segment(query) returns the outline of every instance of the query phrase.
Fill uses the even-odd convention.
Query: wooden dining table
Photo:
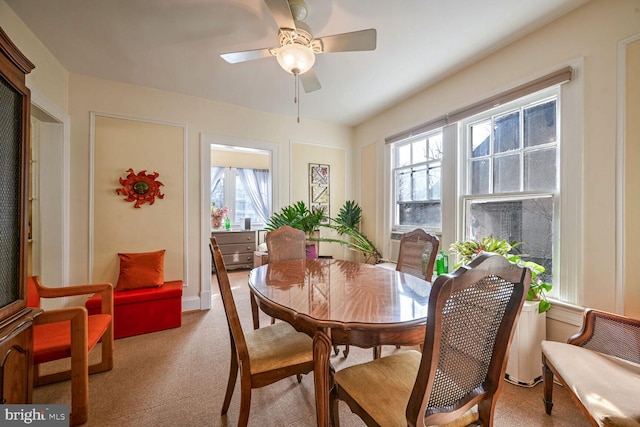
[[[329,426],[329,395],[331,384],[331,371],[330,358],[332,348],[337,345],[351,345],[367,348],[382,345],[418,345],[423,343],[431,283],[411,275],[368,264],[342,260],[327,259],[283,260],[252,269],[249,276],[254,327],[259,328],[258,308],[270,316],[288,322],[296,329],[313,337],[314,381],[318,426]]]

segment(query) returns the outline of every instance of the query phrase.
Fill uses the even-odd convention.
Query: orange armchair
[[[37,276],[28,277],[27,305],[31,307],[40,307],[40,298],[55,298],[98,293],[102,294],[102,305],[100,314],[88,316],[86,308],[81,306],[52,310],[47,310],[34,320],[34,385],[38,386],[71,379],[71,410],[70,421],[71,425],[80,425],[88,420],[88,375],[113,369],[113,348],[114,344],[113,327],[113,286],[109,284],[93,284],[56,288],[42,286]],[[71,366],[69,370],[41,375],[39,364],[71,357]],[[88,354],[101,339],[101,361],[89,366]]]

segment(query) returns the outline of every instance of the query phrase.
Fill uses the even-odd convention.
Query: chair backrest
[[[399,253],[396,270],[430,281],[432,280],[434,264],[439,248],[439,241],[437,237],[427,233],[421,229],[416,229],[403,235],[400,242]]]
[[[477,257],[467,266],[461,267],[451,274],[440,275],[434,282],[429,299],[428,316],[422,358],[416,381],[406,411],[407,417],[418,425],[439,425],[453,421],[476,404],[484,403],[478,406],[481,413],[491,414],[495,405],[495,397],[500,392],[506,367],[506,357],[516,321],[522,308],[530,283],[530,271],[509,262],[501,255],[486,253]]]
[[[242,366],[246,367],[247,371],[249,368],[249,356],[244,335],[232,292],[228,275],[222,254],[214,238],[211,238],[214,264],[215,266],[217,279],[228,325],[230,337],[231,346],[235,348],[238,356],[242,362]]]
[[[274,262],[295,259],[304,259],[307,257],[306,252],[306,236],[304,231],[287,226],[282,226],[275,230],[268,232],[266,236],[266,240],[269,262]]]

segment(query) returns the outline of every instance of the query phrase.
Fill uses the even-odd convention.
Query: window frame
[[[404,138],[394,142],[390,146],[391,186],[391,213],[390,217],[392,225],[392,231],[397,232],[404,232],[412,230],[419,227],[430,233],[441,235],[442,227],[442,189],[444,141],[443,128],[439,127],[434,129]],[[440,204],[440,227],[436,227],[423,225],[399,225],[399,206],[397,184],[397,175],[398,171],[416,169],[414,168],[426,167],[427,175],[427,199],[418,202],[423,203],[429,203],[431,202]],[[401,147],[405,146],[409,146],[418,141],[425,140],[428,145],[429,139],[439,134],[441,141],[441,154],[440,158],[434,159],[429,159],[427,154],[426,160],[413,163],[413,152],[411,149],[411,162],[405,165],[398,166],[398,152]],[[438,199],[432,198],[428,186],[429,170],[438,168],[440,172],[440,196]],[[404,203],[419,203],[414,201],[407,201]]]
[[[553,278],[554,286],[550,294],[553,297],[559,297],[560,281],[560,232],[561,214],[560,207],[562,202],[561,181],[563,170],[561,161],[563,144],[562,95],[561,86],[553,86],[544,90],[517,99],[466,118],[458,122],[458,144],[460,148],[457,160],[457,167],[460,180],[460,185],[458,191],[458,215],[456,216],[458,241],[468,238],[467,224],[469,220],[467,208],[473,201],[515,201],[545,197],[551,197],[553,205],[553,216],[552,230],[553,234],[552,249],[552,267],[553,271],[549,272]],[[524,147],[524,136],[522,132],[524,117],[520,117],[520,137],[523,141],[522,146],[511,153],[518,153],[520,157],[519,191],[500,193],[491,193],[471,194],[471,165],[474,159],[471,155],[472,147],[469,137],[471,125],[490,119],[494,122],[494,118],[506,115],[514,111],[523,112],[525,108],[541,104],[552,99],[556,99],[556,143],[549,143],[529,148]],[[556,153],[556,182],[555,189],[543,191],[526,191],[524,181],[524,153],[548,148],[555,145]],[[497,155],[493,151],[493,142],[488,157],[494,159],[508,154],[502,153]],[[490,167],[489,186],[493,192],[493,167]]]

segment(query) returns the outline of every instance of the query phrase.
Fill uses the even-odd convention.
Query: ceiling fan
[[[315,55],[320,53],[376,50],[376,29],[368,29],[318,38],[314,38],[309,27],[303,21],[308,15],[308,8],[304,0],[264,0],[279,28],[278,38],[280,46],[278,47],[226,53],[219,55],[229,63],[235,63],[275,56],[283,69],[299,78],[305,91],[309,93],[321,88],[320,83],[312,68],[315,61]]]

